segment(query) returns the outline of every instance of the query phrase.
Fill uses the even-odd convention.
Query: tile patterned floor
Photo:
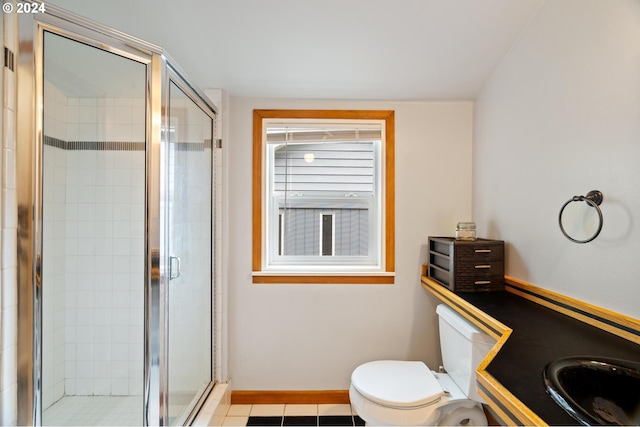
[[[224,420],[223,426],[348,426],[364,426],[364,422],[361,418],[354,414],[350,405],[323,404],[319,405],[231,405]]]
[[[347,404],[295,405],[231,405],[223,422],[224,426],[358,426],[364,426],[364,421],[353,413],[351,406]],[[43,426],[77,425],[84,426],[90,425],[99,426],[127,426],[142,425],[141,404],[141,396],[113,397],[98,397],[75,396],[63,398],[43,412]]]

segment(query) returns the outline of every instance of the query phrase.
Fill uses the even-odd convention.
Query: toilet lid
[[[384,360],[365,363],[356,368],[352,373],[351,382],[355,389],[368,399],[382,405],[400,407],[414,407],[429,404],[438,400],[443,394],[443,389],[425,364],[419,361],[403,361]]]

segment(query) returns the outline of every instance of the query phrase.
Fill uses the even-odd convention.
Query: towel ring
[[[589,191],[586,196],[574,196],[563,205],[560,211],[558,220],[560,228],[565,237],[571,241],[577,243],[586,243],[595,239],[599,234],[603,225],[603,217],[601,209],[599,207],[603,200],[603,194],[597,190]],[[599,224],[596,232],[590,238],[583,240],[573,239],[565,230],[562,223],[562,215],[564,210],[570,202],[586,201],[587,204],[596,209],[599,219]]]

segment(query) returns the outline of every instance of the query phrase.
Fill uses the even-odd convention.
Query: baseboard
[[[350,403],[348,390],[233,390],[231,393],[231,404],[348,404]]]

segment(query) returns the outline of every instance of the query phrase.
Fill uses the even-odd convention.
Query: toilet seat
[[[380,405],[398,408],[415,408],[432,404],[440,400],[444,392],[440,384],[425,364],[419,361],[380,360],[369,362],[359,366],[353,371],[351,379],[352,386],[367,399]]]

